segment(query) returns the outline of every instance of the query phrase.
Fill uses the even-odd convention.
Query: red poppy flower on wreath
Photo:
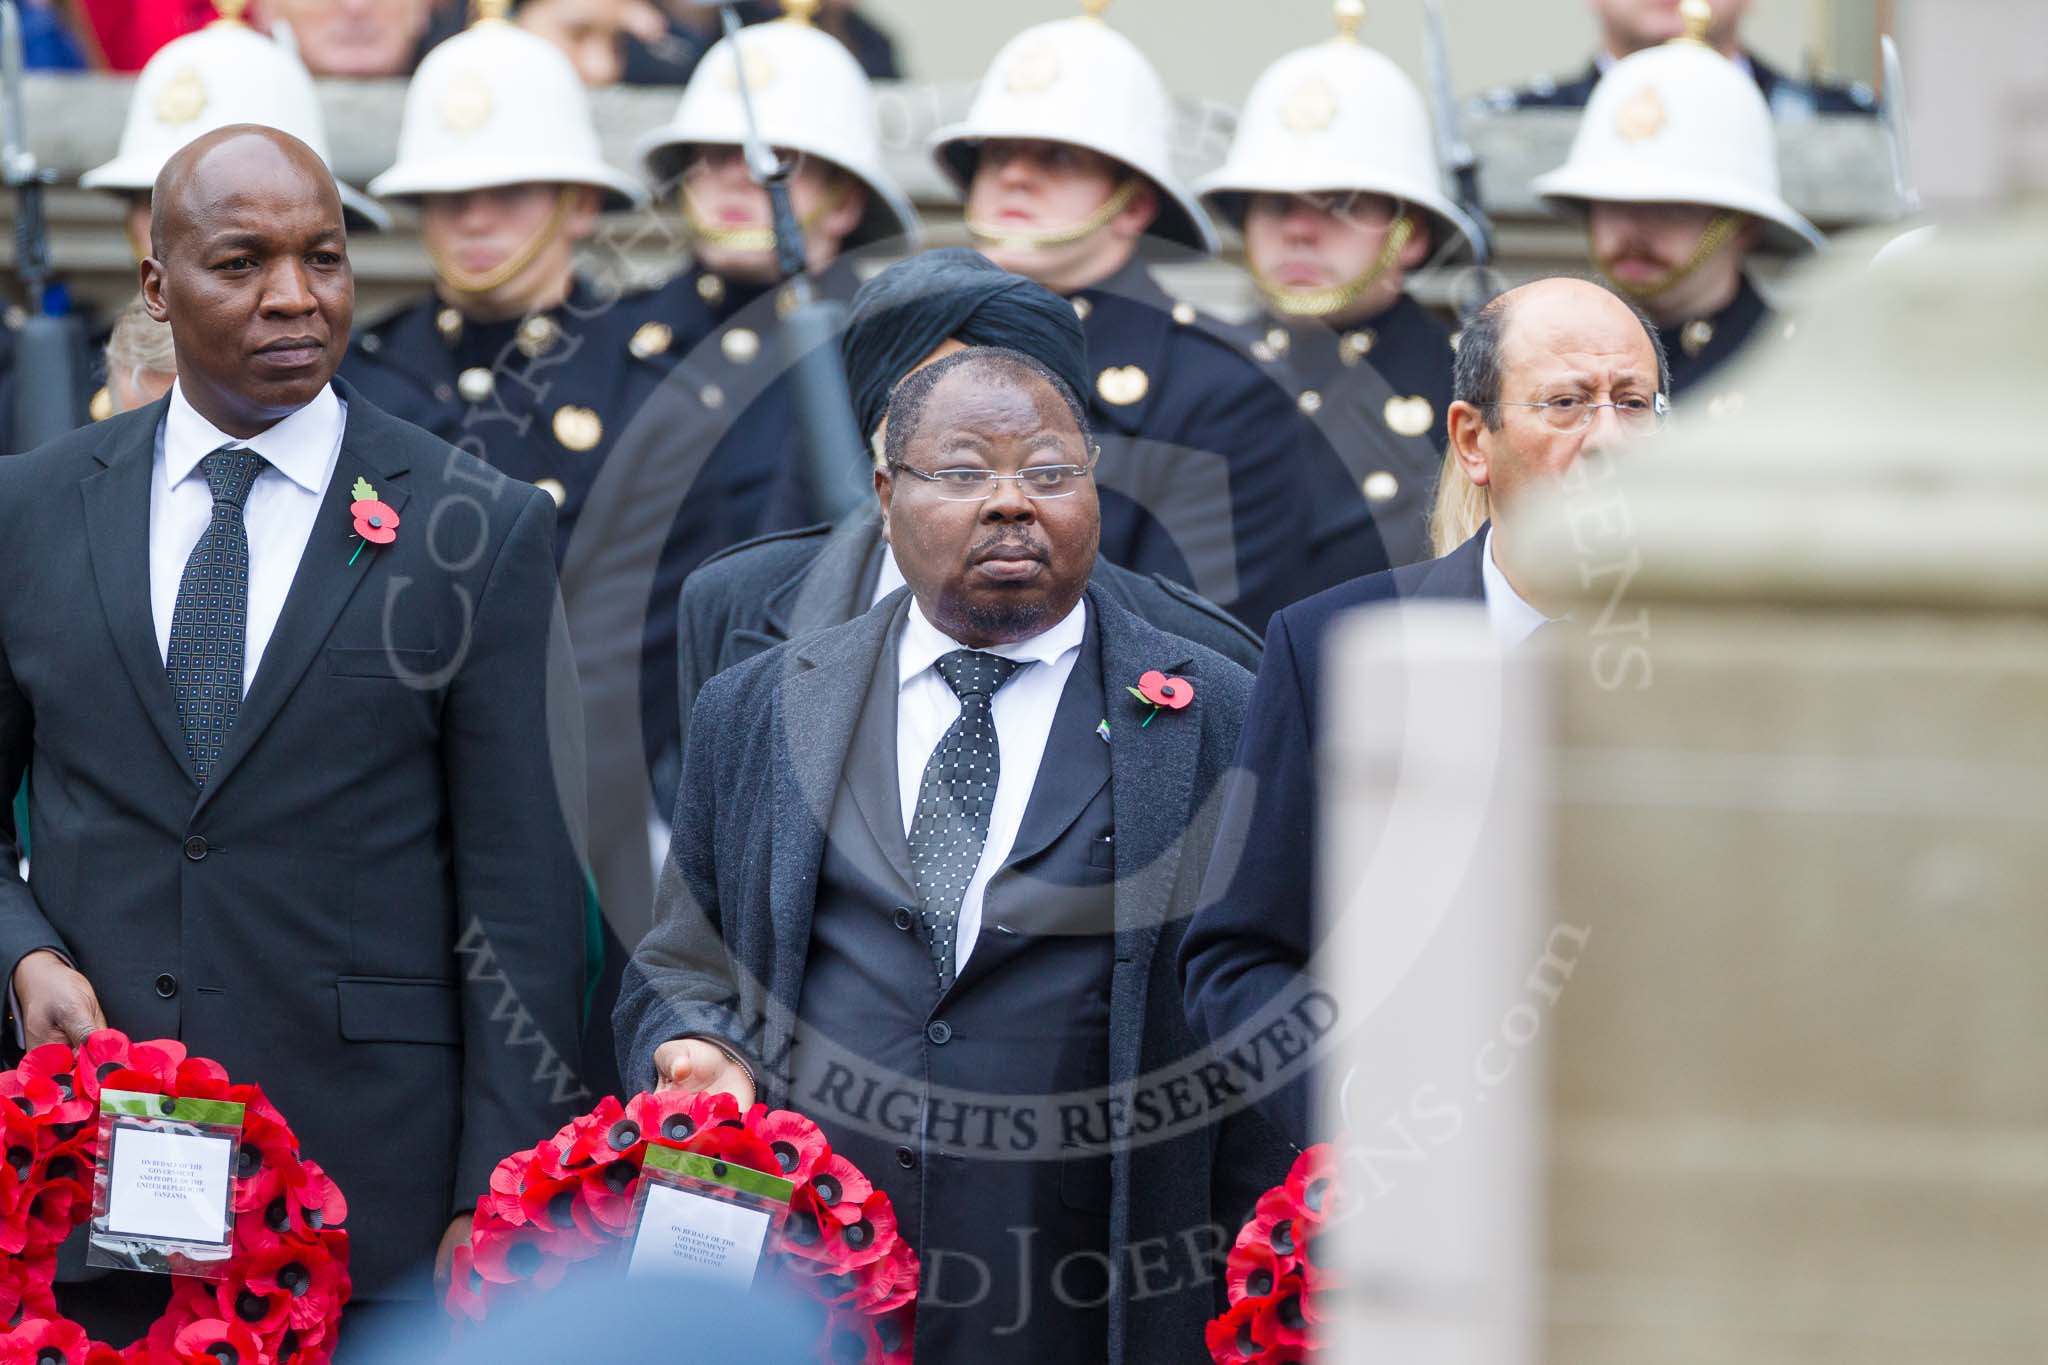
[[[319,1166],[300,1159],[297,1138],[258,1087],[234,1083],[218,1062],[189,1056],[177,1041],[134,1042],[114,1030],[94,1031],[77,1050],[56,1043],[34,1049],[12,1070],[0,1072],[0,1345],[0,1365],[214,1365],[231,1358],[241,1365],[322,1364],[330,1358],[341,1313],[350,1296],[345,1199]],[[230,1101],[244,1106],[244,1137],[232,1183],[233,1252],[218,1281],[173,1275],[169,1303],[144,1340],[124,1348],[90,1340],[81,1326],[65,1318],[53,1288],[57,1245],[89,1217],[100,1152],[99,1096],[106,1089]]]
[[[1327,1221],[1343,1210],[1334,1154],[1327,1145],[1318,1145],[1300,1154],[1284,1182],[1260,1195],[1252,1218],[1240,1232],[1226,1260],[1227,1311],[1207,1325],[1204,1341],[1217,1365],[1316,1361],[1324,1345],[1319,1326],[1327,1319],[1323,1297],[1337,1287],[1322,1266]]]
[[[827,1307],[827,1342],[831,1359],[887,1365],[908,1361],[919,1268],[915,1251],[901,1236],[891,1202],[854,1164],[833,1152],[819,1127],[801,1115],[756,1105],[743,1113],[730,1096],[658,1092],[622,1102],[608,1097],[537,1146],[501,1160],[478,1204],[469,1242],[455,1251],[444,1307],[457,1321],[482,1322],[498,1303],[554,1289],[581,1263],[596,1263],[605,1252],[622,1252],[633,1234],[646,1154],[651,1146],[677,1149],[786,1179],[796,1188],[771,1225],[760,1274],[779,1277]],[[618,1273],[616,1256],[609,1259],[600,1273]]]

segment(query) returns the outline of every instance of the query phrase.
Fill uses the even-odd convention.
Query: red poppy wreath
[[[0,1075],[0,1301],[0,1365],[309,1365],[331,1358],[343,1306],[351,1293],[344,1196],[315,1163],[301,1159],[297,1136],[256,1085],[231,1083],[224,1068],[170,1040],[134,1043],[117,1031],[101,1028],[75,1050],[59,1043],[29,1050],[19,1066]],[[63,1316],[52,1292],[58,1244],[92,1215],[100,1142],[99,1108],[102,1090],[239,1103],[244,1107],[239,1153],[232,1180],[233,1250],[218,1279],[175,1274],[169,1304],[144,1339],[122,1348],[91,1340],[81,1326]]]
[[[1285,1182],[1261,1195],[1251,1220],[1240,1232],[1226,1262],[1228,1310],[1206,1327],[1206,1343],[1216,1365],[1301,1365],[1318,1360],[1323,1346],[1324,1304],[1331,1287],[1323,1232],[1341,1211],[1333,1151],[1326,1143],[1306,1149],[1296,1160]]]
[[[755,1105],[743,1114],[731,1096],[664,1091],[621,1102],[612,1096],[538,1146],[500,1161],[476,1210],[471,1240],[455,1252],[446,1306],[456,1319],[480,1322],[501,1302],[555,1289],[575,1267],[608,1263],[616,1274],[633,1235],[644,1167],[658,1147],[777,1177],[795,1188],[786,1206],[775,1209],[761,1263],[770,1273],[825,1305],[828,1316],[820,1358],[866,1365],[908,1365],[919,1265],[914,1249],[899,1235],[891,1202],[856,1166],[833,1152],[818,1125],[799,1114]]]

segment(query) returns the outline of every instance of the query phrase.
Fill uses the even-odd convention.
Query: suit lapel
[[[1109,768],[1101,760],[1102,741],[1096,727],[1108,716],[1101,664],[1099,611],[1091,606],[1081,652],[1057,706],[1035,783],[1005,865],[1015,865],[1037,855],[1059,838],[1077,819],[1109,779]]]
[[[108,467],[82,482],[88,548],[98,593],[113,641],[144,709],[180,769],[197,785],[163,660],[157,646],[153,611],[150,554],[151,483],[155,467],[155,439],[169,401],[166,397],[125,422],[125,433],[97,456]]]
[[[906,888],[915,888],[901,811],[901,791],[897,752],[897,705],[899,692],[894,650],[901,633],[893,628],[885,638],[870,680],[865,707],[856,724],[856,731],[843,779],[875,842]]]
[[[1101,611],[1101,651],[1104,690],[1110,714],[1112,807],[1117,839],[1115,912],[1118,959],[1134,965],[1113,984],[1110,1076],[1112,1083],[1137,1075],[1151,968],[1179,875],[1185,835],[1193,820],[1193,779],[1198,766],[1206,700],[1201,676],[1191,673],[1186,644],[1113,607],[1104,609],[1101,596],[1091,591],[1091,606]],[[1196,687],[1193,701],[1180,711],[1163,710],[1149,725],[1142,724],[1149,710],[1122,691],[1150,669],[1186,677]]]
[[[366,401],[343,391],[350,403],[340,454],[277,623],[268,642],[217,769],[202,790],[198,804],[203,808],[281,711],[323,645],[358,585],[378,560],[381,547],[365,545],[359,556],[348,506],[358,477],[374,485],[379,495],[403,520],[409,491],[393,480],[407,472],[408,463],[395,453],[409,444],[401,439],[379,439],[384,421]]]
[[[846,685],[850,679],[871,679],[885,663],[885,648],[907,611],[908,594],[895,598],[893,610],[875,612],[791,646],[790,671],[777,688],[774,735],[779,757],[773,826],[770,832],[769,902],[779,938],[777,959],[795,964],[799,981],[807,953],[826,832],[869,687]]]

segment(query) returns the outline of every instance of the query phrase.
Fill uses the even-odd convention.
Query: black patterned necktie
[[[991,818],[1000,768],[999,743],[992,712],[992,696],[1022,665],[1017,661],[978,651],[956,650],[936,660],[936,668],[961,701],[961,712],[944,734],[924,768],[909,836],[909,850],[914,884],[922,902],[923,922],[942,994],[953,981],[958,920],[965,892],[978,867]]]
[[[205,456],[201,467],[213,499],[211,520],[188,557],[177,592],[166,664],[178,713],[185,735],[188,755],[202,786],[219,761],[243,699],[250,553],[243,506],[256,479],[268,462],[251,449],[225,446]]]

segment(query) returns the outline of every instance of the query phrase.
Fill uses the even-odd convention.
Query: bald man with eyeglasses
[[[1550,622],[1555,610],[1528,581],[1517,536],[1531,492],[1561,481],[1589,451],[1617,447],[1662,430],[1668,409],[1669,365],[1655,327],[1641,311],[1598,283],[1557,277],[1524,286],[1492,300],[1467,326],[1458,352],[1448,422],[1449,440],[1432,528],[1439,558],[1353,580],[1281,611],[1272,620],[1235,764],[1242,777],[1226,794],[1221,828],[1245,830],[1242,843],[1220,843],[1179,956],[1188,1020],[1195,1033],[1223,1052],[1246,1042],[1284,1001],[1312,990],[1318,740],[1324,639],[1334,620],[1356,607],[1408,598],[1479,602],[1503,647],[1514,648]],[[1263,1110],[1295,1143],[1305,1146],[1320,1136],[1312,1107],[1314,1082],[1307,1054],[1260,1099]]]

